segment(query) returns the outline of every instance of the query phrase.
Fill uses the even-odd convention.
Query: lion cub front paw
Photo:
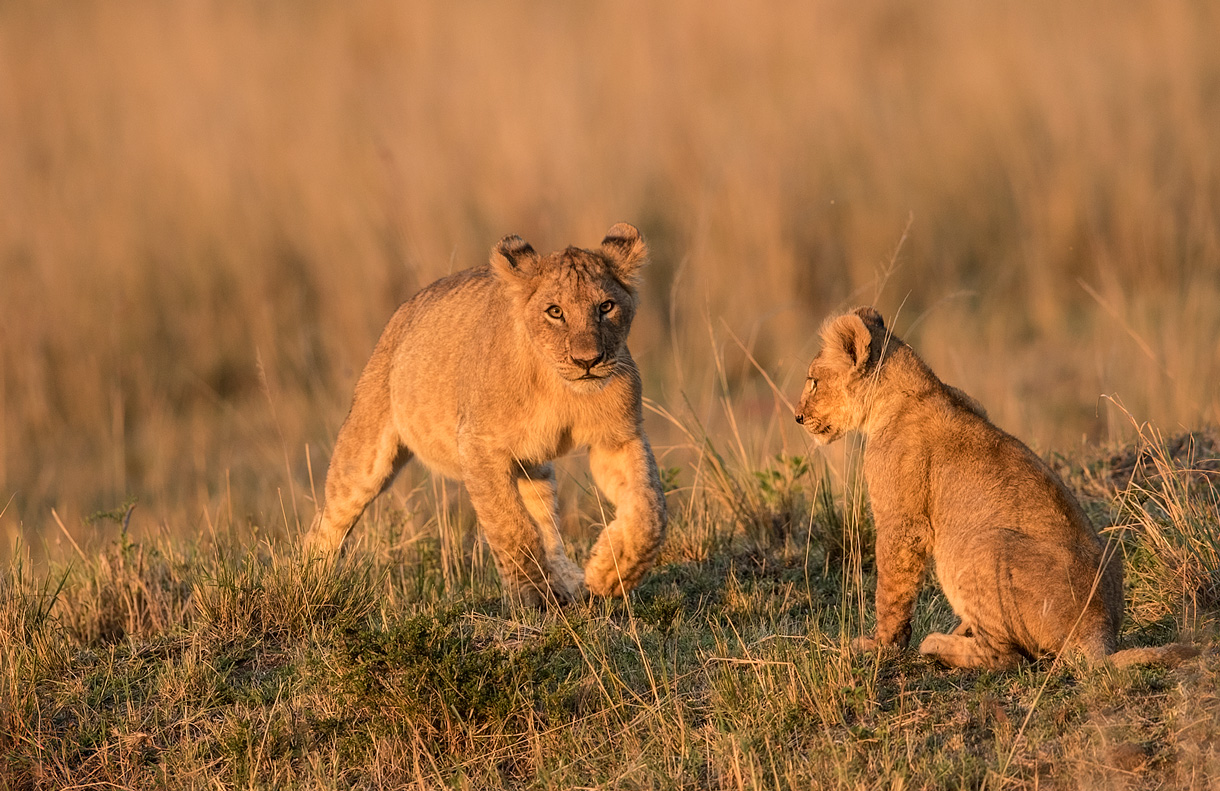
[[[646,571],[653,565],[663,537],[663,520],[651,527],[615,519],[602,532],[592,550],[584,570],[585,583],[593,594],[605,597],[624,596],[638,584]]]
[[[583,570],[569,559],[565,557],[552,561],[551,566],[550,583],[555,597],[561,604],[565,604],[588,599],[590,594],[585,582],[585,575]]]
[[[889,653],[897,651],[900,647],[897,643],[880,641],[874,636],[866,635],[853,638],[850,643],[852,651],[861,653],[884,652]]]
[[[584,582],[584,575],[579,567],[565,558],[561,561],[552,560],[543,580],[502,574],[500,579],[502,596],[506,604],[512,608],[521,607],[542,609],[552,605],[564,605],[587,599],[589,594]]]
[[[871,636],[860,636],[850,640],[850,647],[855,652],[868,653],[878,650],[878,644],[875,638]]]

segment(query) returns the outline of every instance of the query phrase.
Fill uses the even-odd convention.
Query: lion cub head
[[[586,250],[574,247],[542,256],[516,234],[505,237],[493,248],[490,259],[492,269],[511,295],[519,318],[538,353],[567,384],[578,392],[592,392],[602,388],[626,353],[626,341],[637,306],[638,271],[647,260],[647,248],[636,227],[621,222],[610,229],[598,250]]]
[[[861,428],[867,416],[876,381],[872,375],[877,369],[887,342],[900,343],[897,339],[890,337],[878,312],[870,307],[861,307],[847,314],[829,319],[821,329],[822,349],[811,363],[795,417],[819,444],[826,444],[841,438],[848,430]]]

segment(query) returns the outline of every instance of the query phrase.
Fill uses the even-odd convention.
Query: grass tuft
[[[1217,529],[1217,516],[1220,512],[1220,476],[1217,472],[1216,432],[1197,432],[1167,439],[1153,427],[1141,426],[1137,452],[1130,455],[1129,482],[1120,493],[1116,503],[1117,514],[1125,531],[1138,535],[1127,561],[1129,587],[1138,592],[1132,605],[1138,619],[1148,621],[1169,621],[1176,630],[1189,632],[1213,627],[1220,612],[1220,533]],[[1124,468],[1119,474],[1128,477]]]
[[[378,578],[367,563],[354,562],[342,563],[334,571],[327,563],[311,561],[305,564],[272,556],[264,558],[247,555],[240,560],[223,560],[192,586],[195,627],[221,639],[239,639],[250,636],[259,636],[280,641],[298,640],[321,630],[326,634],[360,628],[377,607],[383,580]]]

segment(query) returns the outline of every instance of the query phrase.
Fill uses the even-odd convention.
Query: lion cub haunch
[[[1026,446],[991,423],[975,400],[941,382],[909,346],[888,332],[880,315],[870,307],[831,319],[822,327],[823,348],[811,364],[796,418],[819,443],[829,443],[855,428],[867,436],[864,465],[877,534],[876,634],[856,642],[864,647],[908,644],[912,610],[928,560],[934,561],[937,578],[961,623],[952,634],[930,634],[919,650],[953,666],[1004,668],[1020,660],[1072,649],[1097,662],[1115,651],[1123,610],[1122,559],[1104,545],[1077,502],[1056,474]]]
[[[306,538],[306,552],[318,556],[336,553],[368,504],[412,457],[419,457],[429,468],[464,482],[493,553],[506,600],[531,604],[578,599],[588,591],[605,596],[622,595],[635,586],[657,557],[666,528],[666,506],[654,458],[642,428],[641,381],[625,342],[637,307],[638,273],[648,254],[637,228],[622,222],[612,227],[597,250],[570,248],[543,256],[517,236],[507,236],[493,248],[489,265],[463,271],[433,283],[402,305],[389,321],[357,383],[350,412],[340,430],[327,474],[324,504]],[[578,446],[588,446],[592,475],[616,510],[616,518],[602,531],[583,572],[567,557],[558,528],[555,474],[551,460]]]

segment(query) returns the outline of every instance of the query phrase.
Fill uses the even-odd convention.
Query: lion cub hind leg
[[[922,642],[919,649],[920,653],[928,656],[948,666],[966,668],[983,668],[997,670],[1011,669],[1017,665],[1022,657],[1018,652],[988,644],[976,637],[968,637],[957,634],[931,633]]]
[[[586,598],[588,594],[584,579],[584,572],[567,556],[559,529],[556,484],[553,464],[548,464],[524,470],[517,480],[518,489],[526,509],[536,524],[541,539],[550,586],[559,602],[569,602]]]
[[[350,531],[371,501],[391,484],[400,470],[412,457],[411,450],[400,444],[396,433],[388,426],[381,426],[375,442],[369,442],[360,432],[361,426],[349,419],[341,429],[328,471],[325,486],[325,501],[304,541],[305,556],[318,558],[337,555]]]

